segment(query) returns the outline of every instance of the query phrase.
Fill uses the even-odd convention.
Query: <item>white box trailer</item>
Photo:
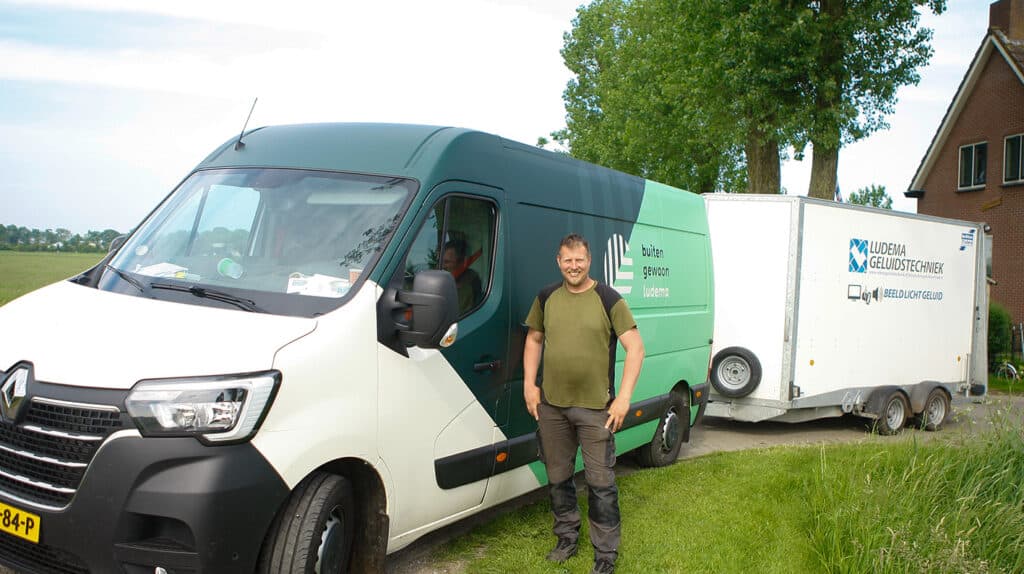
[[[712,391],[706,415],[740,420],[797,422],[851,413],[873,419],[880,434],[893,434],[915,416],[928,430],[938,429],[950,414],[952,396],[983,396],[987,390],[987,306],[984,224],[896,212],[794,196],[734,194],[705,194],[716,274],[715,289],[716,309],[711,372]]]

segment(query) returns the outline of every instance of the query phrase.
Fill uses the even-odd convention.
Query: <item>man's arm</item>
[[[628,413],[631,399],[640,371],[645,352],[643,342],[638,330],[635,326],[618,337],[626,352],[624,368],[620,388],[615,399],[608,408],[609,416],[604,426],[616,433],[621,427],[625,417]]]
[[[540,402],[540,388],[535,384],[539,366],[544,337],[544,332],[530,328],[525,341],[523,360],[524,374],[523,391],[526,406],[529,412],[535,419],[539,420],[537,407]]]

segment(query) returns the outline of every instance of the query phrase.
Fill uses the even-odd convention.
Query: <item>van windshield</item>
[[[100,289],[200,305],[223,306],[297,316],[316,316],[339,306],[376,261],[395,228],[417,184],[407,179],[302,170],[253,168],[199,171],[191,175],[139,228],[106,267],[98,285]]]

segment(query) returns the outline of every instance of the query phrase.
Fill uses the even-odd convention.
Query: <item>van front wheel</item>
[[[354,532],[354,501],[351,484],[344,478],[319,471],[308,477],[300,483],[284,508],[276,519],[263,549],[259,569],[260,574],[340,574],[349,572]]]
[[[646,444],[639,448],[638,452],[640,465],[648,467],[658,467],[672,464],[677,459],[690,418],[688,394],[671,391],[668,409],[661,419],[651,442]]]

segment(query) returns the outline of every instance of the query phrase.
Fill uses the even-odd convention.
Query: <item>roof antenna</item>
[[[245,133],[245,130],[250,119],[259,97],[253,99],[254,100],[249,113],[234,147],[234,150],[237,151],[245,147],[245,145],[242,139]]]

